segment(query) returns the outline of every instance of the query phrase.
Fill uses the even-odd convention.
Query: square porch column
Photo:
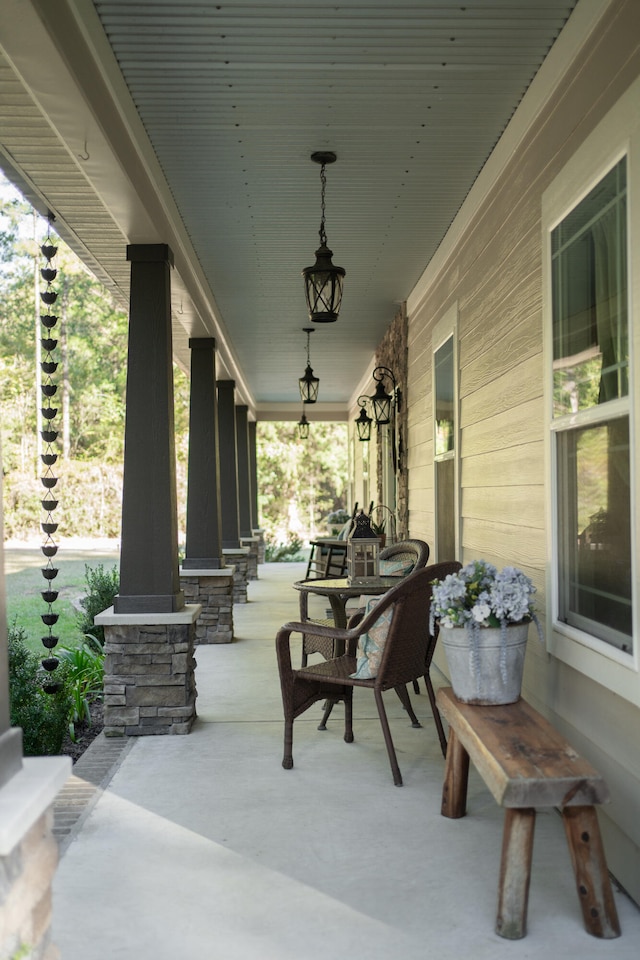
[[[120,590],[112,608],[95,618],[105,629],[104,730],[106,736],[188,733],[196,715],[195,661],[193,656],[198,605],[186,606],[179,581],[175,455],[170,272],[174,260],[170,248],[163,244],[127,246],[127,257],[131,266],[120,581]]]
[[[223,552],[226,562],[235,565],[233,592],[234,603],[247,603],[248,560],[249,548],[241,545],[240,536],[240,518],[237,444],[238,436],[236,420],[238,408],[235,403],[235,382],[231,380],[218,380],[218,415],[220,450],[220,466],[222,521],[222,540]]]
[[[189,445],[186,541],[185,557],[180,572],[180,582],[186,600],[203,607],[195,628],[195,644],[226,643],[233,641],[233,591],[235,567],[226,565],[222,547],[218,412],[215,367],[215,340],[211,338],[190,338],[191,359]]]

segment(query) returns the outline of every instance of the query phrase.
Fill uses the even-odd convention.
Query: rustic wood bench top
[[[501,706],[482,706],[463,703],[456,698],[451,688],[441,688],[437,694],[437,707],[450,725],[441,810],[445,817],[458,818],[465,816],[469,763],[470,759],[498,803],[505,808],[496,923],[496,932],[505,938],[516,939],[525,936],[536,807],[558,806],[561,811],[585,927],[594,936],[611,939],[621,934],[594,805],[609,801],[609,792],[603,779],[593,767],[579,756],[561,734],[524,700]]]
[[[507,807],[565,806],[604,803],[610,800],[608,787],[600,774],[585,760],[581,758],[566,740],[552,725],[524,700],[508,705],[479,707],[458,701],[450,687],[438,691],[437,702],[441,713],[448,721],[499,805]]]

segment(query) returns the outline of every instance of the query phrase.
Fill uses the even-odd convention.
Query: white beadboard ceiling
[[[217,336],[222,375],[236,378],[240,397],[258,416],[300,409],[297,381],[306,364],[306,312],[300,269],[313,262],[320,220],[320,169],[309,160],[314,150],[334,150],[339,160],[327,169],[326,231],[335,262],[346,269],[343,308],[336,324],[318,325],[311,339],[311,363],[320,381],[320,405],[308,417],[342,415],[388,324],[419,279],[575,5],[575,0],[416,0],[412,3],[345,0],[330,5],[306,0],[226,0],[4,0],[0,7],[0,165],[40,208],[54,211],[60,231],[125,303],[127,296],[126,242],[168,242],[175,252],[174,343],[179,362],[188,367],[188,337]]]

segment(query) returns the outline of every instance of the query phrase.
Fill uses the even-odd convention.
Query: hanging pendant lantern
[[[310,320],[317,322],[333,322],[337,320],[342,300],[343,282],[346,271],[341,267],[332,264],[332,251],[328,248],[325,230],[325,193],[326,183],[325,166],[336,161],[336,154],[327,150],[311,154],[312,161],[321,165],[321,203],[320,246],[316,251],[316,261],[314,265],[304,268],[302,272],[305,284],[305,292]]]
[[[308,439],[309,435],[309,423],[304,412],[303,412],[300,419],[297,424],[298,429],[298,433],[299,439],[304,440]]]
[[[311,332],[314,332],[314,328],[302,328],[307,334],[307,364],[303,378],[299,378],[299,386],[301,398],[304,403],[311,404],[317,401],[319,386],[319,378],[315,377],[312,369],[310,365],[310,344],[309,340]]]

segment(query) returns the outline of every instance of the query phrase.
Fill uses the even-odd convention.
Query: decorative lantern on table
[[[372,529],[369,517],[362,511],[354,517],[354,523],[348,538],[346,560],[348,582],[351,584],[370,580],[379,576],[379,565],[380,541]]]

